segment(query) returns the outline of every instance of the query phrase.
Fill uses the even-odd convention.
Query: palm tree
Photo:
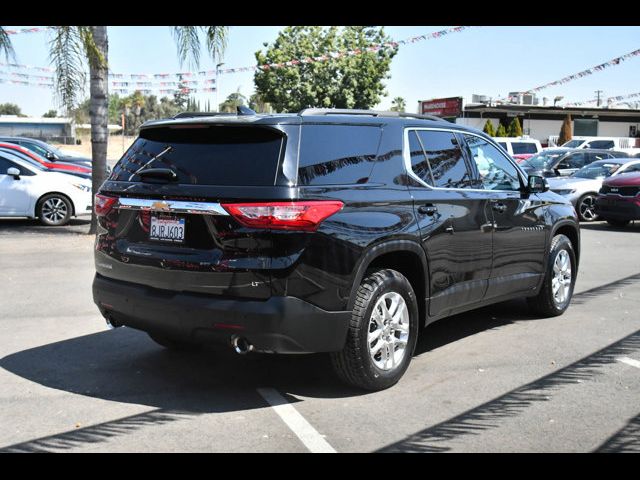
[[[50,52],[56,66],[56,90],[64,106],[70,109],[77,103],[78,95],[84,84],[84,71],[82,67],[85,61],[89,63],[91,108],[90,112],[93,167],[92,184],[93,192],[97,191],[106,177],[106,160],[108,136],[108,39],[106,26],[95,26],[87,27],[77,26],[75,27],[56,27],[55,36],[50,45]],[[205,36],[207,49],[214,61],[221,56],[226,45],[227,28],[220,26],[177,26],[172,27],[181,66],[187,61],[190,68],[199,66],[201,46],[201,33]],[[89,233],[95,233],[98,223],[94,213],[92,217]]]
[[[391,111],[404,112],[406,107],[406,102],[404,98],[400,97],[396,97],[392,100],[392,104]]]
[[[90,81],[90,111],[92,154],[92,191],[96,192],[106,178],[106,161],[108,137],[108,38],[106,26],[59,26],[54,28],[54,36],[50,43],[50,55],[56,68],[55,79],[55,89],[60,102],[69,112],[77,104],[85,83],[84,65],[88,62]],[[189,68],[199,67],[201,45],[201,35],[205,37],[207,51],[216,62],[226,48],[227,27],[219,26],[173,26],[172,30],[178,51],[178,56],[181,66],[187,61]],[[89,233],[96,233],[97,220],[93,212]],[[0,48],[7,52],[6,44],[0,43]]]
[[[14,52],[9,35],[8,34],[3,27],[0,27],[0,51],[4,56],[6,60],[10,59],[15,58]]]

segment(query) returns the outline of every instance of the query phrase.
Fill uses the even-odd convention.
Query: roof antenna
[[[253,110],[243,105],[238,105],[237,108],[237,115],[257,115],[257,113]]]

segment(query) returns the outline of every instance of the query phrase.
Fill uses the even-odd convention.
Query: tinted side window
[[[298,170],[298,184],[305,185],[352,184],[367,182],[376,158],[382,130],[376,126],[329,125],[303,125],[302,129]]]
[[[480,175],[480,178],[483,188],[490,190],[520,190],[520,183],[517,168],[511,163],[507,159],[498,149],[483,138],[472,135],[465,135],[465,139],[470,150],[471,156],[476,164]]]
[[[443,188],[471,188],[471,177],[468,169],[460,146],[454,134],[450,132],[418,130],[417,133],[425,153],[430,171],[433,178],[432,186]]]
[[[19,165],[3,157],[0,157],[0,175],[6,175],[9,168],[16,168],[20,171],[20,175],[29,176],[35,175],[34,173]]]
[[[11,162],[0,156],[0,175],[6,175],[7,173],[7,169],[16,166]]]
[[[434,184],[428,162],[416,131],[408,131],[409,142],[409,146],[412,170],[421,180],[430,185]]]
[[[561,162],[559,168],[582,168],[586,163],[586,153],[576,153],[568,156]]]

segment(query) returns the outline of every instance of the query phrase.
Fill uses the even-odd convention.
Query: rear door
[[[429,307],[430,316],[444,315],[460,307],[480,301],[484,296],[491,268],[492,238],[492,220],[487,197],[476,195],[472,188],[471,171],[461,149],[459,136],[453,131],[441,129],[411,129],[405,131],[405,161],[410,174],[417,181],[408,186],[413,197],[415,214],[419,224],[423,247],[426,251],[429,263],[430,300]]]
[[[162,289],[254,298],[269,298],[270,292],[271,239],[268,228],[252,228],[238,222],[221,204],[228,202],[273,199],[276,176],[288,140],[283,131],[266,126],[222,125],[176,125],[143,129],[140,135],[116,166],[101,190],[106,199],[100,221],[103,231],[96,239],[96,270],[101,275]]]

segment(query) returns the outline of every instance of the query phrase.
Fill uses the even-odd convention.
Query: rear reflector
[[[95,212],[97,216],[106,216],[111,210],[118,198],[101,194],[96,194],[95,197],[94,206]]]
[[[343,203],[339,201],[295,201],[291,202],[236,203],[232,204],[222,204],[221,206],[231,214],[237,221],[246,226],[254,228],[306,231],[316,231],[321,222],[338,211],[343,207]]]

